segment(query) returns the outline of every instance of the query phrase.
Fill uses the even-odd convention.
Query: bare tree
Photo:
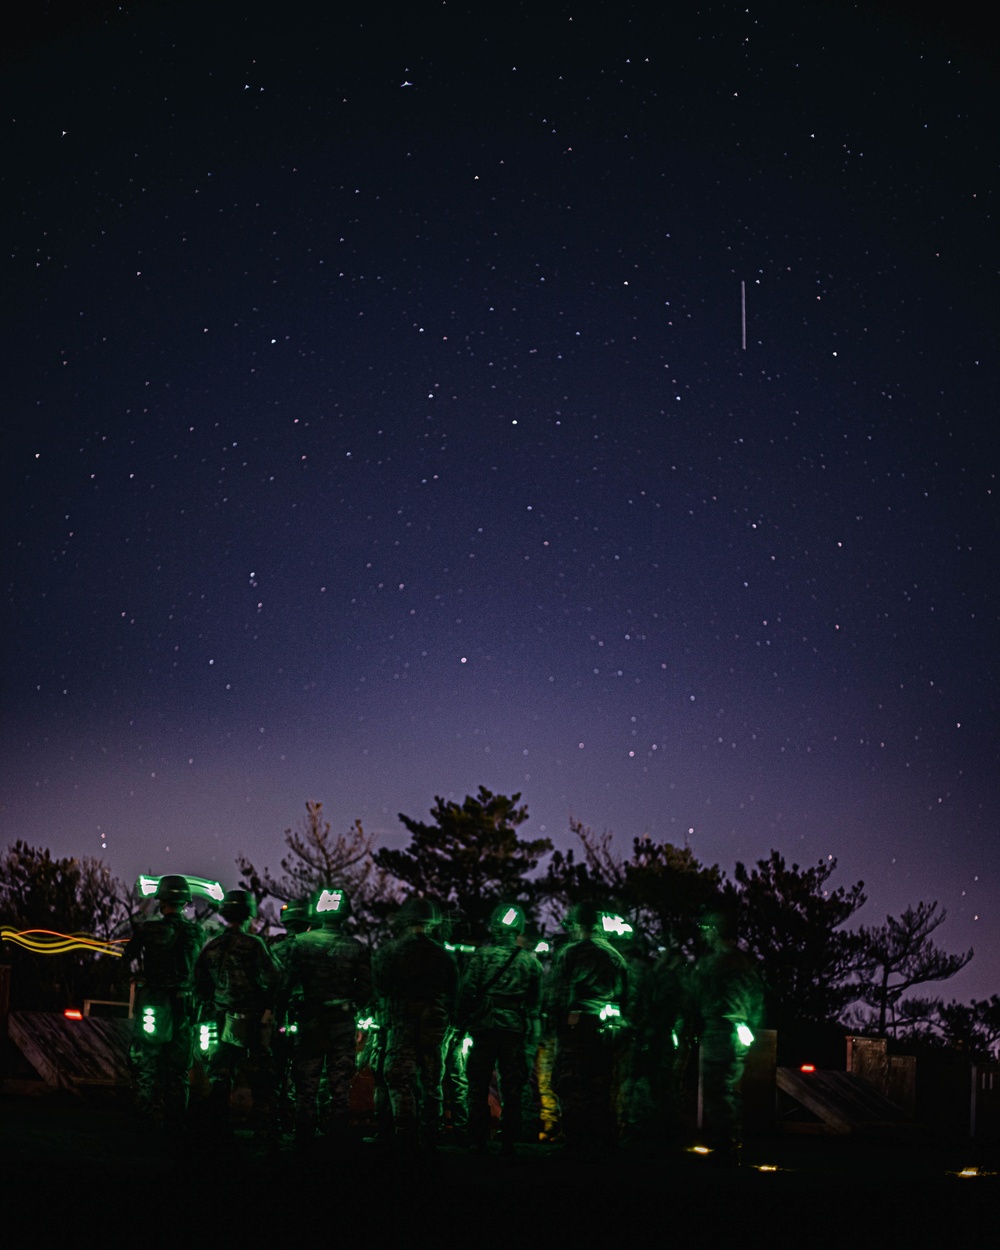
[[[274,874],[266,867],[259,871],[245,855],[238,856],[236,862],[246,888],[252,891],[261,903],[268,897],[284,902],[296,899],[306,899],[321,887],[337,886],[346,889],[351,898],[356,925],[363,935],[370,936],[384,910],[380,905],[395,895],[387,874],[376,865],[372,852],[376,836],[365,833],[359,819],[346,832],[334,835],[320,801],[306,801],[306,813],[297,829],[286,828],[283,839],[289,852],[280,861],[281,875]]]
[[[860,966],[862,978],[859,997],[877,1011],[878,1034],[884,1034],[889,1022],[895,1027],[896,1008],[907,991],[918,985],[945,980],[953,976],[970,961],[974,953],[972,949],[958,955],[950,955],[937,946],[930,936],[945,920],[947,912],[936,902],[907,907],[900,917],[887,916],[885,925],[859,928],[862,949]]]

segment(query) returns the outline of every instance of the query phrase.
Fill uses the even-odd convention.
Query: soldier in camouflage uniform
[[[156,890],[160,916],[140,922],[122,955],[126,962],[140,965],[135,1000],[135,1025],[130,1051],[130,1060],[135,1078],[135,1108],[140,1120],[151,1119],[158,1101],[162,1104],[164,1120],[171,1132],[178,1133],[183,1125],[188,1101],[189,1073],[192,1064],[194,1017],[192,999],[194,966],[203,941],[200,927],[183,916],[183,907],[192,900],[190,887],[183,875],[162,876]]]
[[[202,1005],[202,1015],[216,1022],[219,1042],[209,1059],[210,1098],[209,1103],[209,1129],[216,1134],[224,1133],[228,1120],[229,1100],[237,1070],[241,1070],[251,1087],[256,1131],[270,1143],[276,1141],[277,1127],[273,1114],[276,1079],[270,1039],[280,973],[264,940],[247,932],[250,920],[256,916],[256,900],[249,891],[235,890],[226,893],[219,913],[227,925],[226,931],[205,945],[195,965],[195,992]]]
[[[731,912],[719,910],[706,913],[701,920],[701,934],[708,951],[695,964],[691,982],[691,995],[700,1020],[700,1076],[702,1096],[702,1125],[707,1145],[713,1149],[712,1162],[718,1166],[738,1166],[742,1125],[742,1103],[740,1084],[750,1043],[749,1036],[759,1027],[763,1004],[762,980],[752,958],[736,945],[736,918]]]
[[[458,976],[456,960],[429,935],[437,920],[437,909],[426,900],[415,898],[406,902],[397,917],[397,924],[403,934],[376,953],[373,968],[374,987],[380,1003],[380,1016],[388,1026],[384,1070],[392,1107],[396,1142],[405,1147],[436,1147],[442,1130],[442,1072],[444,1043],[455,1012]]]
[[[294,1067],[296,1086],[296,1136],[301,1142],[314,1136],[317,1125],[317,1097],[325,1068],[329,1093],[329,1119],[324,1128],[343,1140],[347,1134],[350,1088],[355,1069],[356,1023],[359,1011],[367,1008],[371,995],[371,969],[368,949],[342,930],[349,911],[348,895],[341,889],[322,889],[314,896],[311,912],[320,927],[297,936],[287,947],[283,965],[282,1001],[296,995],[299,999]]]
[[[652,1092],[660,1039],[655,1036],[653,1013],[653,981],[651,964],[641,946],[633,926],[618,916],[609,916],[612,926],[605,938],[626,961],[628,978],[628,1016],[615,1041],[613,1099],[617,1117],[619,1141],[622,1146],[643,1147],[649,1144],[653,1133],[652,1110]]]
[[[574,940],[561,948],[556,955],[547,988],[547,1011],[556,1036],[555,1087],[560,1103],[563,1129],[568,1151],[597,1153],[614,1145],[615,1121],[612,1104],[612,1086],[614,1063],[614,1023],[627,1012],[628,972],[624,958],[597,933],[600,913],[593,902],[580,902],[571,912],[569,921]]]
[[[459,1018],[473,1039],[468,1061],[470,1134],[475,1150],[485,1152],[490,1136],[489,1090],[491,1077],[496,1067],[502,1099],[502,1152],[511,1156],[523,1134],[522,1103],[529,1077],[526,1053],[528,1037],[536,1035],[541,1002],[542,967],[535,955],[520,947],[517,940],[525,925],[524,913],[517,907],[504,904],[495,909],[490,920],[491,941],[474,952],[463,979],[459,1002]]]

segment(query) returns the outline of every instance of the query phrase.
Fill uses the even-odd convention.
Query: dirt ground
[[[0,1224],[37,1232],[75,1233],[89,1239],[115,1228],[152,1245],[200,1230],[217,1241],[275,1239],[276,1246],[323,1229],[323,1241],[386,1246],[521,1244],[692,1245],[844,1245],[905,1244],[920,1249],[943,1237],[993,1238],[1000,1215],[1000,1149],[968,1142],[931,1143],[916,1134],[898,1140],[789,1136],[747,1142],[739,1171],[717,1171],[693,1154],[655,1158],[655,1152],[625,1153],[587,1163],[567,1159],[557,1147],[523,1146],[515,1164],[445,1148],[430,1158],[398,1157],[360,1139],[348,1153],[332,1154],[320,1140],[309,1152],[296,1151],[289,1140],[270,1158],[242,1129],[225,1155],[171,1150],[161,1134],[135,1130],[124,1090],[90,1091],[83,1097],[8,1086],[0,1100]]]

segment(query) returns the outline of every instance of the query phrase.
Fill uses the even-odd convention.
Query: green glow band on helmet
[[[339,912],[343,898],[343,892],[339,890],[330,891],[323,889],[316,904],[316,913],[332,912],[334,913]]]
[[[461,1050],[463,1058],[467,1057],[473,1045],[473,1038],[468,1034],[466,1034],[463,1039],[461,1046]]]
[[[201,894],[214,901],[221,903],[225,893],[220,883],[216,881],[192,876],[185,876],[193,894]]]
[[[549,953],[551,948],[549,943],[543,940],[538,942],[534,948],[534,953],[538,954]]]
[[[451,952],[468,953],[474,953],[477,948],[473,945],[459,943],[455,944],[444,942],[444,949]]]
[[[619,915],[604,913],[602,916],[602,926],[605,933],[613,933],[623,937],[633,933],[633,927]]]
[[[508,926],[513,924],[517,921],[518,915],[518,910],[514,907],[510,907],[501,919],[501,923]]]
[[[194,876],[184,875],[184,879],[190,888],[193,895],[199,894],[216,902],[221,902],[224,897],[224,890],[219,882]],[[141,874],[136,880],[136,892],[145,898],[154,896],[161,878]]]
[[[746,1023],[740,1021],[736,1026],[736,1032],[738,1040],[745,1046],[750,1046],[754,1041],[754,1035]]]

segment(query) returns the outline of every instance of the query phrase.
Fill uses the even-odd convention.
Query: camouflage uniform
[[[274,1011],[279,979],[278,968],[265,942],[233,925],[203,948],[195,967],[195,993],[204,1005],[202,1013],[216,1018],[219,1042],[209,1061],[211,1127],[218,1131],[227,1124],[229,1099],[237,1069],[241,1070],[251,1088],[257,1130],[269,1134],[276,1131],[272,1116],[276,1077],[270,1043],[271,1023],[264,1023],[264,1015]]]
[[[652,1092],[655,1060],[659,1050],[653,1028],[653,977],[649,962],[636,950],[620,951],[627,962],[628,987],[627,998],[629,1006],[627,1023],[619,1035],[615,1049],[614,1096],[620,1137],[623,1144],[638,1144],[646,1139],[651,1131]]]
[[[299,997],[294,1067],[296,1086],[296,1133],[301,1137],[313,1136],[317,1123],[317,1098],[325,1067],[330,1099],[330,1128],[346,1129],[351,1082],[355,1071],[357,1009],[366,1007],[371,996],[371,969],[369,952],[359,941],[332,928],[325,927],[298,935],[292,942],[284,944],[282,999],[295,995]]]
[[[742,1126],[742,1100],[739,1088],[748,1049],[737,1037],[736,1025],[743,1022],[753,1031],[758,1027],[762,1013],[763,995],[761,978],[752,959],[736,946],[706,954],[695,964],[692,980],[692,997],[701,1019],[700,1040],[700,1070],[702,1097],[702,1121],[708,1145],[721,1152],[737,1152]]]
[[[442,1125],[442,1074],[444,1042],[454,1014],[458,975],[455,958],[424,933],[409,933],[389,943],[376,954],[373,970],[375,989],[388,1030],[384,1064],[384,1072],[393,1112],[396,1137],[415,1143],[420,1132],[427,1144],[438,1139]]]
[[[682,1122],[684,1102],[682,1078],[691,1041],[683,1020],[690,1015],[687,998],[688,994],[689,967],[679,953],[668,951],[654,965],[651,976],[650,1031],[652,1042],[652,1076],[651,1103],[652,1113],[659,1127],[659,1134],[668,1146],[679,1147],[685,1130]]]
[[[162,1102],[164,1118],[173,1127],[179,1126],[186,1112],[194,1036],[192,1001],[193,971],[202,943],[200,927],[177,911],[142,922],[124,949],[123,958],[128,962],[141,962],[142,973],[135,1000],[136,1019],[130,1050],[130,1060],[136,1083],[136,1112],[142,1118],[151,1116],[158,1101]],[[169,1020],[170,1040],[158,1042],[147,1037],[141,1027],[143,1008],[152,1003],[165,1009]]]
[[[510,1151],[523,1133],[523,1095],[529,1079],[526,1049],[528,1038],[535,1032],[541,1003],[542,965],[532,953],[517,946],[513,932],[478,949],[471,959],[460,990],[459,1016],[473,1038],[468,1060],[468,1076],[470,1092],[470,1131],[474,1145],[484,1147],[490,1136],[489,1088],[494,1066],[500,1079],[503,1113],[503,1148]]]
[[[587,936],[561,947],[555,958],[547,991],[547,1010],[556,1035],[555,1089],[560,1101],[563,1129],[568,1147],[593,1149],[608,1146],[614,1143],[615,1123],[612,1105],[614,1054],[614,1031],[599,1018],[605,1005],[614,1004],[623,1014],[627,1008],[628,972],[624,958],[601,938]]]

